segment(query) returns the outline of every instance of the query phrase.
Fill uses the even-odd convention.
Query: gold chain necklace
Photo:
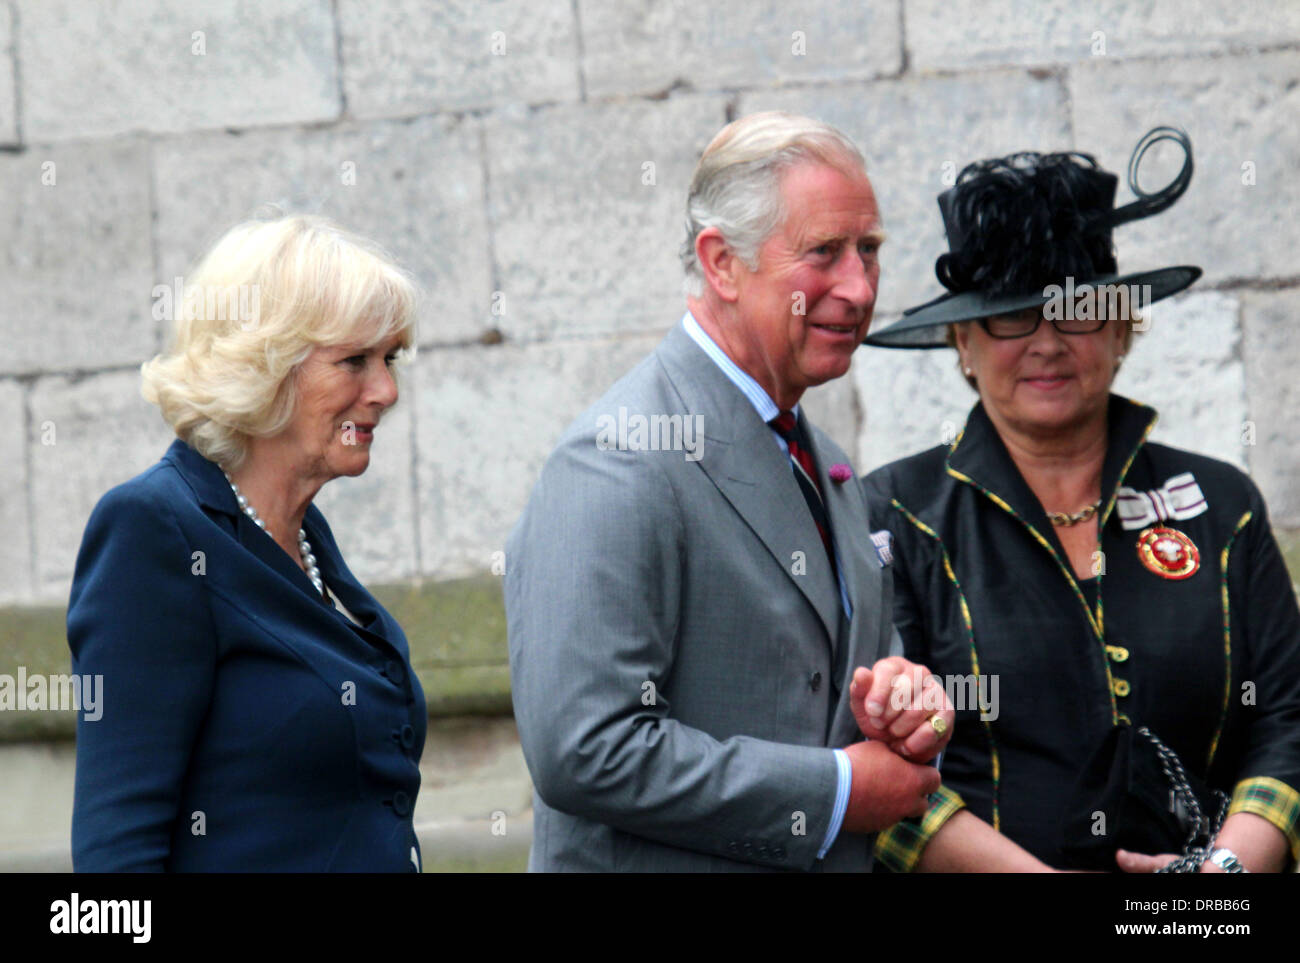
[[[1096,514],[1100,506],[1100,498],[1097,501],[1075,513],[1051,512],[1046,513],[1052,524],[1058,527],[1067,527],[1088,520]]]

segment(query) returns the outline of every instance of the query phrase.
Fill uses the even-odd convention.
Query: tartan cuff
[[[942,785],[928,797],[931,804],[929,810],[919,819],[909,819],[901,821],[878,835],[874,849],[875,857],[892,872],[908,873],[914,870],[925,847],[947,820],[966,805],[958,793]]]
[[[1233,793],[1228,813],[1248,812],[1264,818],[1279,829],[1285,835],[1293,862],[1300,859],[1300,795],[1292,787],[1281,781],[1270,777],[1252,777],[1238,782]]]

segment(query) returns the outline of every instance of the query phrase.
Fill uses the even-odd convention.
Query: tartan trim
[[[1065,577],[1068,585],[1083,608],[1088,624],[1098,642],[1104,645],[1104,634],[1098,616],[1100,612],[1094,614],[1078,584],[1073,571],[1060,556],[1045,537],[1027,520],[1014,510],[1005,500],[977,483],[973,479],[948,465],[946,471],[948,475],[970,486],[984,495],[995,505],[1022,524],[1039,545],[1047,551]],[[1118,722],[1118,708],[1114,691],[1114,681],[1110,668],[1109,659],[1103,658],[1102,663],[1106,674],[1108,694],[1113,724]],[[1098,528],[1099,547],[1103,531],[1100,522]],[[1098,585],[1098,596],[1099,602],[1102,594]]]
[[[1098,520],[1098,542],[1097,551],[1102,554],[1103,563],[1097,578],[1096,628],[1103,645],[1105,640],[1105,623],[1102,584],[1105,574],[1104,553],[1102,549],[1105,528],[1117,502],[1118,494],[1138,453],[1146,443],[1158,420],[1158,416],[1151,418],[1118,474],[1115,486],[1107,498]],[[1112,689],[1111,702],[1115,722],[1129,722],[1128,717],[1118,711],[1113,692],[1113,677],[1109,670],[1110,663],[1108,658],[1103,660],[1106,664],[1108,679]],[[1140,407],[1142,403],[1132,402]]]
[[[951,564],[945,545],[937,533],[905,508],[895,497],[890,504],[921,532],[934,539],[941,552],[945,574],[955,588],[969,642],[972,671],[977,678],[981,675],[975,641],[972,616],[962,587]],[[992,824],[994,829],[1000,831],[1000,760],[990,721],[983,718],[984,713],[981,713],[981,722],[988,740],[991,763],[992,791]]]
[[[1119,472],[1116,486],[1107,499],[1099,515],[1099,533],[1103,530],[1111,515],[1117,501],[1118,493],[1136,456],[1151,434],[1158,420],[1158,416],[1151,418],[1144,431]],[[1140,407],[1147,407],[1138,402],[1130,402]]]
[[[892,871],[899,873],[910,873],[916,868],[925,847],[942,826],[957,812],[966,806],[960,795],[942,784],[937,791],[929,796],[932,805],[923,817],[901,821],[878,835],[874,847],[875,858]]]
[[[1237,537],[1243,529],[1252,519],[1253,513],[1248,510],[1239,520],[1221,552],[1220,561],[1220,585],[1224,642],[1225,674],[1224,696],[1218,723],[1209,750],[1207,760],[1207,768],[1212,765],[1227,717],[1232,688],[1231,667],[1231,632],[1230,617],[1231,609],[1228,576],[1230,553]]]
[[[1234,790],[1228,813],[1247,812],[1265,819],[1276,827],[1285,835],[1293,862],[1300,861],[1300,793],[1284,782],[1270,777],[1251,777],[1238,782]]]
[[[1102,582],[1104,578],[1104,553],[1102,571],[1098,573],[1097,607],[1095,612],[1090,608],[1070,566],[1060,557],[1047,539],[1026,519],[1017,513],[1006,501],[951,466],[951,460],[962,440],[964,430],[952,444],[945,463],[946,473],[985,495],[998,507],[1021,523],[1038,543],[1053,558],[1082,607],[1089,625],[1098,641],[1103,647],[1102,665],[1106,676],[1106,684],[1113,724],[1128,719],[1119,712],[1114,689],[1115,682],[1110,666],[1110,661],[1104,650],[1105,640]],[[1098,517],[1097,546],[1100,553],[1106,524],[1116,504],[1119,488],[1123,483],[1132,464],[1153,430],[1159,417],[1152,417],[1128,456],[1117,478],[1114,489],[1107,495]],[[1129,402],[1140,407],[1139,403]]]

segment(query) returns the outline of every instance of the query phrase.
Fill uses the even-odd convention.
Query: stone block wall
[[[1088,150],[1121,175],[1135,140],[1153,123],[1181,124],[1195,141],[1197,171],[1186,197],[1167,214],[1117,231],[1121,267],[1199,263],[1205,278],[1159,312],[1121,375],[1119,388],[1162,409],[1157,439],[1197,448],[1244,466],[1260,481],[1284,537],[1300,529],[1300,417],[1296,417],[1300,276],[1289,257],[1300,240],[1300,6],[1270,2],[943,3],[933,0],[739,1],[274,0],[266,3],[60,0],[0,0],[0,334],[0,515],[8,534],[0,560],[0,606],[64,603],[83,525],[99,495],[152,464],[170,441],[169,429],[138,394],[138,366],[166,344],[168,322],[154,319],[154,286],[171,285],[222,231],[268,202],[330,216],[388,247],[425,286],[417,360],[402,373],[403,399],[380,428],[367,475],[330,483],[319,498],[355,571],[375,585],[467,577],[488,571],[563,425],[650,348],[682,312],[678,251],[685,187],[698,152],[730,117],[776,107],[816,115],[841,126],[864,147],[887,229],[877,324],[939,292],[931,267],[944,242],[934,197],[968,161],[1021,148]],[[948,352],[859,351],[851,377],[809,393],[808,406],[864,470],[950,437],[973,400]],[[1156,148],[1142,174],[1148,187],[1172,172],[1173,154]]]
[[[864,148],[888,233],[876,324],[939,292],[932,265],[944,242],[935,197],[967,162],[1020,149],[1085,149],[1122,176],[1135,141],[1156,123],[1180,124],[1195,142],[1196,173],[1186,197],[1167,214],[1117,231],[1121,267],[1201,264],[1205,278],[1157,312],[1122,371],[1117,388],[1162,409],[1155,438],[1223,457],[1249,470],[1265,492],[1292,570],[1300,574],[1300,273],[1289,258],[1300,246],[1300,9],[1293,0],[1041,0],[261,0],[0,0],[0,423],[0,673],[66,671],[63,612],[82,529],[98,497],[158,459],[172,433],[139,393],[139,365],[165,346],[168,324],[154,318],[154,286],[171,286],[224,230],[268,203],[329,216],[386,246],[426,288],[416,361],[401,373],[402,400],[381,424],[367,474],[330,483],[318,498],[351,565],[406,627],[433,714],[507,713],[510,688],[494,563],[546,456],[568,421],[649,350],[683,312],[678,252],[686,184],[698,154],[724,122],[748,111],[782,107],[837,123]],[[450,719],[431,732],[418,822],[431,867],[518,866],[527,847],[529,781],[509,720]],[[862,350],[850,375],[805,396],[811,415],[866,469],[953,437],[973,400],[949,353]],[[0,713],[0,783],[13,789],[0,812],[0,868],[65,868],[72,785],[72,713]],[[1164,182],[1177,158],[1158,147],[1142,170],[1144,187]],[[496,818],[524,827],[499,845]]]

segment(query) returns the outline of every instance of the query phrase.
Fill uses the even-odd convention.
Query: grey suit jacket
[[[506,548],[505,594],[515,712],[523,750],[535,785],[532,870],[639,871],[726,871],[764,868],[865,870],[871,866],[871,837],[842,832],[822,864],[815,859],[832,816],[838,773],[831,748],[861,739],[845,697],[852,669],[887,655],[892,634],[890,586],[869,538],[867,506],[859,484],[831,482],[828,468],[849,460],[823,433],[807,425],[853,610],[845,620],[833,573],[788,461],[747,399],[678,325],[657,348],[569,427],[548,461]],[[704,435],[697,450],[649,450],[655,440],[628,431],[622,448],[611,438],[610,419],[636,427],[636,415],[698,417]]]

